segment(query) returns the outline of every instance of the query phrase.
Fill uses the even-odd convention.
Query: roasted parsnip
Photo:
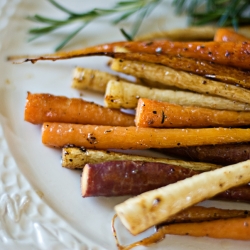
[[[68,168],[72,169],[83,168],[87,164],[92,164],[104,162],[109,161],[128,161],[128,160],[132,161],[155,162],[162,163],[180,166],[186,168],[199,171],[207,171],[215,169],[220,167],[220,165],[199,162],[185,161],[173,159],[151,157],[136,155],[121,153],[109,151],[99,150],[95,150],[82,148],[72,147],[66,147],[62,149],[62,166]]]
[[[186,91],[165,89],[151,88],[143,86],[122,81],[111,81],[107,85],[104,101],[105,106],[111,108],[126,108],[131,109],[136,108],[139,98],[149,98],[154,100],[163,101],[180,105],[195,106],[217,109],[222,110],[226,110],[245,111],[250,110],[250,104],[247,104],[226,99],[227,98],[218,97],[204,94],[194,93]]]
[[[111,68],[116,71],[132,75],[136,77],[157,81],[164,84],[168,86],[173,86],[177,87],[181,89],[187,89],[195,92],[223,97],[231,100],[246,103],[250,103],[250,90],[216,81],[210,80],[200,76],[181,71],[178,71],[168,67],[149,63],[135,61],[114,59],[111,64]]]

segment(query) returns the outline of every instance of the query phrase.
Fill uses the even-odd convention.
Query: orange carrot
[[[41,124],[44,122],[62,122],[69,123],[92,124],[101,125],[124,126],[134,126],[134,116],[120,112],[119,110],[111,109],[103,107],[92,102],[85,101],[80,98],[69,98],[62,96],[56,96],[49,94],[32,94],[28,92],[26,102],[24,118],[25,120],[34,124]]]
[[[114,52],[117,46],[125,48],[132,52],[139,52],[153,54],[166,54],[174,56],[179,56],[188,57],[200,60],[210,61],[219,64],[233,66],[239,68],[246,69],[250,69],[249,59],[250,47],[250,43],[246,42],[229,42],[225,44],[224,42],[174,42],[166,40],[157,40],[159,41],[145,42],[136,41],[128,42],[116,42],[108,44],[104,44],[73,51],[67,52],[58,52],[53,54],[49,54],[40,56],[17,56],[9,57],[8,60],[12,60],[25,59],[25,61],[30,61],[34,63],[39,60],[53,60],[66,59],[85,56],[100,52]]]
[[[167,234],[176,235],[180,235],[200,237],[208,237],[220,239],[226,239],[241,240],[250,241],[250,218],[248,217],[246,218],[236,218],[216,220],[212,221],[208,221],[192,223],[183,223],[167,225],[159,228],[154,234],[140,241],[131,244],[127,246],[120,246],[124,250],[128,250],[133,248],[137,246],[147,246],[154,243],[161,241]]]
[[[231,29],[225,28],[218,28],[216,32],[214,37],[214,41],[219,42],[248,42],[250,41],[249,38],[245,37],[246,36],[242,35]]]
[[[230,219],[224,220],[219,220],[207,222],[196,223],[192,223],[169,225],[161,229],[164,234],[170,234],[187,235],[199,237],[206,237],[204,236],[215,238],[219,238],[239,240],[250,240],[250,218],[234,218]]]
[[[61,147],[70,144],[81,147],[97,149],[108,149],[112,148],[121,149],[136,149],[163,148],[212,144],[221,144],[237,142],[243,142],[250,141],[250,129],[211,128],[201,129],[160,129],[148,128],[126,127],[99,126],[93,125],[65,124],[67,123],[44,123],[42,129],[42,141],[45,145],[55,147]]]
[[[241,112],[233,111],[215,110],[207,108],[189,106],[185,106],[152,100],[144,98],[140,98],[138,102],[135,121],[137,127],[143,127],[179,128],[184,127],[217,127],[233,127],[250,125],[250,112]]]

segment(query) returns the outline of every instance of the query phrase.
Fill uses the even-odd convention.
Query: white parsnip
[[[224,98],[207,95],[185,91],[177,90],[166,90],[155,88],[151,88],[123,81],[116,81],[112,80],[108,82],[105,94],[104,102],[106,107],[113,108],[127,108],[129,109],[136,108],[139,98],[147,98],[160,101],[163,101],[175,104],[190,106],[196,106],[224,110],[245,111],[250,110],[250,104],[248,104],[232,101]]]
[[[132,75],[139,78],[144,78],[153,81],[157,81],[168,86],[174,86],[178,88],[192,91],[204,94],[213,95],[244,103],[250,103],[250,90],[245,89],[240,87],[228,84],[221,82],[210,80],[200,76],[177,70],[168,67],[150,63],[135,61],[126,60],[114,59],[111,65],[111,69],[120,72]]]
[[[153,81],[145,80],[142,81],[141,79],[135,78],[130,81],[117,75],[102,71],[95,69],[76,67],[73,71],[73,75],[71,87],[80,90],[93,90],[101,93],[105,93],[106,88],[109,81],[125,81],[129,83],[133,83],[140,84],[152,87],[153,86],[161,86],[161,88],[166,88],[166,86],[160,84]]]
[[[106,86],[109,80],[120,80],[119,76],[113,75],[109,73],[98,70],[85,68],[77,67],[76,67],[73,72],[73,78],[71,87],[74,88],[81,90],[87,90],[85,89],[97,91],[103,93],[105,92]]]
[[[115,210],[124,225],[131,233],[135,235],[144,231],[154,225],[156,225],[166,220],[171,216],[176,214],[184,209],[204,200],[208,199],[228,189],[250,182],[250,160],[240,163],[200,174],[152,191],[146,192],[138,196],[129,199],[122,203],[115,206]]]

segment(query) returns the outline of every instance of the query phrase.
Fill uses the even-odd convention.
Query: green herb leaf
[[[30,29],[29,33],[35,35],[29,40],[33,40],[39,37],[50,33],[61,27],[63,27],[72,23],[78,23],[81,25],[75,31],[65,37],[65,39],[57,46],[57,50],[62,48],[88,24],[95,21],[100,18],[107,16],[115,17],[110,21],[114,25],[128,19],[135,14],[136,17],[135,22],[129,33],[122,29],[121,31],[125,38],[129,40],[132,40],[139,30],[145,18],[149,16],[152,11],[164,0],[123,0],[119,1],[111,8],[105,9],[99,8],[95,8],[89,11],[76,13],[63,6],[54,0],[47,0],[55,7],[68,15],[64,20],[59,20],[39,15],[30,16],[27,19],[31,21],[40,23],[44,25],[44,27],[34,28]],[[191,25],[201,25],[213,23],[219,26],[226,26],[231,25],[236,29],[241,25],[250,24],[250,18],[246,14],[246,9],[250,9],[250,0],[192,0],[188,1],[182,0],[173,0],[171,4],[175,7],[177,15],[178,14],[186,13],[189,17]]]

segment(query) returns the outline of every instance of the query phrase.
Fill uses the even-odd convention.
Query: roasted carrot
[[[250,66],[248,62],[249,58],[248,54],[250,53],[250,43],[234,42],[229,42],[225,44],[224,42],[189,42],[191,43],[185,42],[157,41],[152,42],[128,42],[123,45],[120,45],[132,52],[138,52],[156,54],[166,54],[174,56],[179,56],[188,57],[196,59],[209,61],[220,64],[225,65],[246,69],[250,69]]]
[[[47,54],[39,56],[17,56],[9,57],[8,60],[24,60],[25,62],[30,61],[34,63],[39,60],[59,60],[80,57],[100,52],[115,52],[115,48],[119,46],[124,48],[132,52],[139,52],[153,54],[166,54],[174,56],[179,56],[188,57],[201,60],[210,61],[218,64],[227,65],[239,68],[246,69],[250,69],[249,59],[250,47],[250,43],[246,42],[229,42],[225,44],[224,42],[173,42],[166,40],[157,40],[159,41],[145,42],[136,41],[128,42],[117,42],[106,44],[99,45],[95,46],[67,52],[59,52],[52,54]]]
[[[135,121],[137,127],[158,127],[163,128],[196,127],[237,127],[250,125],[250,112],[243,112],[229,111],[217,110],[206,108],[190,106],[183,106],[166,102],[162,102],[148,99],[144,98],[140,98],[137,105]]]
[[[216,32],[214,37],[214,41],[219,42],[249,42],[250,40],[246,36],[242,35],[231,29],[225,28],[218,28]]]
[[[175,235],[180,235],[200,237],[208,237],[220,239],[224,239],[243,240],[247,241],[250,240],[250,218],[248,217],[246,218],[237,218],[223,219],[210,221],[187,223],[181,223],[166,225],[161,227],[152,235],[144,239],[126,246],[122,246],[118,245],[120,249],[127,250],[131,249],[137,246],[147,246],[160,241],[164,239],[166,234]]]
[[[62,147],[69,144],[81,147],[99,149],[109,149],[113,148],[122,149],[137,149],[162,148],[199,145],[214,144],[221,144],[237,142],[243,142],[250,141],[250,129],[230,128],[215,128],[193,129],[160,129],[148,128],[126,127],[104,126],[57,123],[47,123],[49,122],[43,124],[42,131],[42,141],[45,145],[55,147]]]
[[[165,234],[171,234],[186,235],[198,237],[208,237],[225,239],[244,240],[250,240],[250,217],[246,218],[235,218],[224,220],[219,220],[207,222],[195,223],[190,223],[170,225],[163,227],[161,231]]]
[[[118,110],[106,108],[96,104],[92,102],[87,102],[80,98],[69,98],[62,96],[56,96],[49,94],[32,94],[28,92],[26,102],[24,119],[29,122],[36,124],[41,124],[44,122],[60,122],[71,123],[90,124],[103,125],[126,126],[134,126],[134,116],[132,115],[126,114]]]

